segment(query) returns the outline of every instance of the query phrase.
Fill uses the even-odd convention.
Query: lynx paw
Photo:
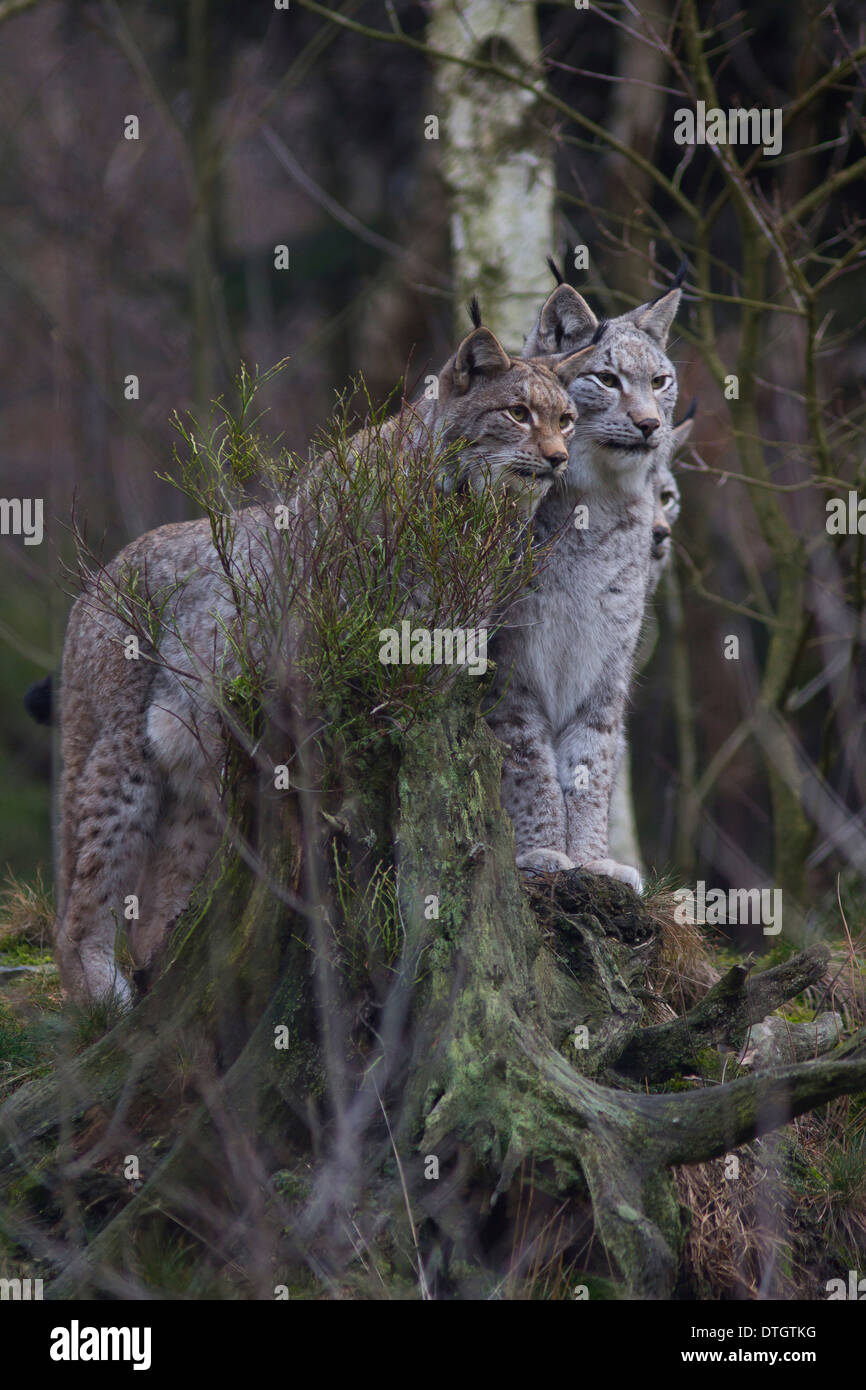
[[[531,873],[552,872],[572,869],[576,866],[565,854],[553,849],[545,848],[537,848],[517,855],[515,861],[518,868],[525,872]]]
[[[604,858],[584,862],[579,867],[589,872],[606,875],[625,882],[638,893],[643,892],[643,882],[640,872],[635,868],[618,862],[609,858]]]

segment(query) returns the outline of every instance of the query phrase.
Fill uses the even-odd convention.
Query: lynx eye
[[[658,390],[665,386],[670,380],[670,376],[664,372],[653,377],[651,382],[653,389]]]
[[[618,388],[620,385],[619,379],[613,372],[600,372],[595,374],[597,379],[603,386],[610,388]]]
[[[561,414],[559,422],[559,428],[563,432],[574,427],[575,417],[570,414]]]
[[[528,408],[523,405],[514,405],[507,408],[505,413],[517,422],[522,424],[531,422],[531,414]]]
[[[660,497],[661,502],[664,509],[668,509],[674,505],[676,500],[675,495],[670,489],[666,489],[661,492]]]

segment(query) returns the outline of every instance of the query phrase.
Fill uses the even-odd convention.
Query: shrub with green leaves
[[[361,380],[353,388],[366,410],[361,430],[345,398],[304,459],[262,439],[256,395],[281,372],[282,363],[262,374],[242,370],[237,380],[238,406],[233,410],[218,400],[208,426],[174,417],[181,444],[175,448],[176,474],[164,478],[180,488],[207,520],[218,567],[232,597],[233,621],[219,620],[224,650],[212,695],[233,738],[254,752],[261,734],[261,715],[304,707],[326,742],[361,743],[406,729],[449,690],[455,675],[455,666],[380,661],[381,633],[408,621],[414,630],[475,631],[500,621],[539,565],[516,498],[498,490],[445,490],[440,486],[459,448],[444,449],[410,431],[413,409],[404,402],[396,417],[372,403]],[[172,611],[185,579],[158,587],[145,571],[125,565],[109,583],[113,609],[141,640],[147,660],[160,662],[160,637],[172,624]]]

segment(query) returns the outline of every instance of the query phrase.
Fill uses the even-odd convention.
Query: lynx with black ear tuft
[[[226,733],[212,690],[238,674],[237,599],[253,573],[262,604],[273,606],[275,576],[271,518],[263,507],[251,507],[234,515],[230,578],[215,548],[209,520],[164,526],[131,544],[89,584],[72,609],[65,643],[60,704],[64,761],[56,948],[64,990],[83,1003],[115,994],[128,1003],[132,991],[115,958],[116,926],[129,893],[140,896],[140,917],[129,924],[129,943],[139,986],[153,978],[172,926],[207,868],[220,842],[219,794]],[[424,397],[379,430],[359,431],[348,450],[357,467],[367,450],[392,445],[398,462],[419,456],[443,491],[496,489],[516,498],[518,524],[525,524],[556,483],[563,484],[577,412],[567,393],[575,363],[535,363],[510,358],[488,328],[476,327],[441,371],[438,397]],[[116,605],[118,576],[138,572],[150,593],[171,595],[160,609],[160,633],[154,661],[124,660],[126,625]],[[295,610],[283,610],[290,630]]]
[[[662,349],[682,293],[677,286],[656,300],[601,324],[577,291],[563,283],[545,301],[527,341],[533,351],[566,350],[569,375],[569,394],[578,414],[570,448],[566,487],[553,490],[538,509],[532,527],[538,541],[552,541],[552,552],[534,588],[521,601],[519,623],[499,630],[491,649],[496,672],[487,707],[488,722],[503,744],[502,803],[514,824],[517,865],[530,872],[580,866],[640,886],[639,869],[612,859],[608,841],[610,795],[623,739],[623,717],[636,645],[643,619],[651,569],[657,482],[691,423],[684,421],[677,439],[671,426],[677,393],[676,370]],[[660,550],[669,535],[669,522],[658,520]]]

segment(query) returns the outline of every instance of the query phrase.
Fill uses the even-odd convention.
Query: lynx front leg
[[[527,871],[548,871],[573,868],[574,864],[566,853],[566,824],[565,803],[559,780],[548,726],[540,717],[522,719],[514,716],[498,719],[494,711],[489,717],[490,726],[503,745],[501,801],[514,826],[517,867]]]
[[[567,731],[557,749],[559,774],[564,796],[567,819],[567,853],[575,865],[622,880],[639,892],[643,886],[638,868],[620,863],[610,857],[608,841],[610,801],[615,776],[622,750],[621,711],[610,709]]]

